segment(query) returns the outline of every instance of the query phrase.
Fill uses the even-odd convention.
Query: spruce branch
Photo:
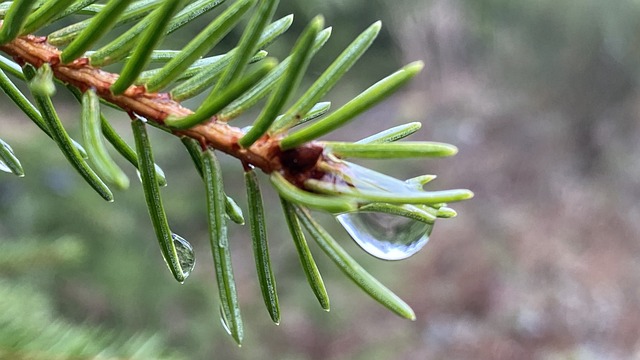
[[[109,90],[118,78],[118,74],[110,73],[88,64],[84,57],[67,64],[60,62],[60,50],[46,42],[46,38],[29,35],[18,38],[11,42],[0,46],[0,50],[13,57],[18,64],[29,64],[37,68],[49,63],[56,79],[85,91],[93,88],[102,99],[121,108],[125,111],[142,117],[162,127],[169,116],[180,118],[193,114],[193,111],[173,100],[165,93],[149,93],[140,85],[129,86],[122,95],[115,95]],[[277,154],[281,153],[278,141],[265,136],[251,146],[245,149],[239,147],[237,142],[244,134],[241,129],[218,121],[213,117],[208,121],[185,130],[172,131],[179,136],[187,136],[197,140],[203,145],[227,153],[243,162],[251,164],[267,173],[282,169],[282,164]],[[316,153],[320,151],[318,144],[308,144],[302,147],[312,149]]]
[[[175,279],[183,283],[196,263],[190,243],[170,230],[159,187],[167,182],[155,162],[147,131],[147,124],[180,138],[204,183],[210,242],[217,280],[222,321],[238,345],[243,341],[243,325],[229,248],[227,219],[242,225],[246,221],[237,203],[226,194],[222,181],[222,171],[214,151],[226,153],[240,161],[244,168],[249,210],[248,215],[260,288],[271,319],[278,324],[280,310],[268,247],[264,204],[255,170],[265,172],[280,197],[284,215],[308,282],[323,309],[329,310],[329,299],[322,279],[306,242],[303,227],[345,274],[373,298],[403,318],[416,319],[409,306],[365,271],[313,217],[310,209],[332,213],[364,250],[389,261],[411,256],[425,244],[437,219],[451,218],[458,214],[446,204],[471,198],[474,194],[464,189],[425,191],[422,186],[436,177],[425,175],[404,181],[346,161],[346,157],[386,159],[453,156],[459,150],[453,145],[435,142],[399,141],[421,129],[418,122],[394,127],[355,142],[317,140],[322,136],[333,132],[394,93],[422,70],[422,62],[411,63],[376,83],[338,109],[329,113],[330,103],[320,100],[366,51],[379,33],[381,22],[375,22],[356,37],[300,97],[293,98],[310,61],[331,35],[331,28],[324,29],[322,16],[312,19],[282,62],[266,57],[265,47],[288,29],[294,18],[290,15],[271,22],[279,0],[237,0],[228,7],[180,51],[156,49],[163,38],[185,24],[219,6],[224,0],[129,1],[115,0],[104,5],[93,5],[93,1],[52,0],[35,2],[18,1],[0,4],[0,51],[14,60],[0,56],[0,89],[57,144],[70,163],[101,196],[109,201],[114,197],[104,181],[125,188],[129,180],[108,155],[103,138],[139,170],[150,217],[163,257]],[[51,100],[58,82],[65,85],[82,104],[83,147],[68,136]],[[101,102],[128,113],[136,143],[136,152],[123,141],[100,111]],[[252,12],[236,48],[224,54],[202,58],[235,27],[252,8]],[[0,169],[22,176],[22,166],[9,145],[0,140]],[[91,17],[53,32],[46,37],[33,33],[73,13],[82,13]],[[228,123],[264,98],[268,99],[251,126],[240,128]],[[90,48],[113,27],[137,20],[131,28],[99,50]],[[36,103],[35,107],[12,82],[10,76],[28,83]],[[208,94],[194,111],[180,102],[208,90]],[[378,230],[389,223],[400,224],[397,232],[389,236]],[[119,73],[108,72],[102,67],[117,62],[125,63]],[[368,250],[384,242],[381,253]],[[159,68],[147,69],[150,63],[162,64]],[[385,252],[390,246],[395,253],[386,257]],[[296,126],[314,120],[299,131]]]

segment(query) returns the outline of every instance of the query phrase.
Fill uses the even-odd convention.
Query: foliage
[[[226,194],[216,153],[224,152],[238,159],[244,167],[249,201],[249,218],[259,279],[266,305],[274,322],[280,321],[275,279],[271,270],[260,188],[254,174],[256,168],[268,174],[281,199],[308,280],[323,309],[329,306],[322,280],[306,245],[300,224],[347,276],[377,301],[399,315],[411,319],[416,317],[409,306],[365,271],[313,218],[308,210],[319,210],[335,214],[372,213],[417,221],[430,230],[436,218],[450,218],[456,213],[445,204],[470,198],[473,194],[467,190],[423,191],[422,186],[434,177],[427,176],[405,182],[344,161],[344,157],[385,159],[452,156],[458,151],[451,145],[433,142],[410,142],[398,141],[420,129],[415,123],[397,127],[354,143],[318,141],[319,137],[335,131],[395,92],[423,69],[420,62],[411,63],[378,82],[330,114],[297,131],[296,126],[318,118],[328,111],[329,105],[320,101],[370,46],[381,27],[378,21],[361,33],[289,109],[285,108],[296,90],[309,62],[331,34],[322,17],[315,17],[305,28],[283,62],[264,57],[264,49],[291,25],[291,16],[272,22],[277,0],[239,0],[229,6],[179,52],[156,49],[167,35],[219,6],[224,1],[112,1],[105,5],[87,1],[61,1],[40,2],[19,1],[0,3],[0,15],[5,23],[0,30],[0,50],[14,59],[0,58],[0,88],[34,123],[56,143],[71,165],[104,200],[114,201],[110,186],[126,188],[129,180],[106,152],[104,138],[139,171],[149,212],[163,256],[176,281],[184,282],[194,266],[192,248],[171,230],[159,189],[166,181],[163,172],[155,165],[147,130],[148,125],[181,138],[204,182],[211,247],[219,289],[222,322],[239,345],[243,339],[243,327],[229,249],[227,219],[244,223],[235,201]],[[73,93],[82,104],[83,145],[70,138],[51,99],[56,91],[56,82]],[[135,153],[120,137],[99,109],[103,103],[128,113],[135,141]],[[252,10],[247,25],[234,49],[216,56],[203,57]],[[20,177],[25,173],[11,147],[3,141],[0,145],[0,165]],[[227,124],[266,97],[265,105],[251,125],[241,129]],[[112,41],[93,50],[93,46],[114,27],[133,21],[137,22]],[[179,102],[209,91],[193,112]],[[35,102],[28,100],[5,73],[27,84]],[[123,66],[117,74],[104,71],[104,66],[119,63]],[[57,29],[55,21],[72,19],[73,24]],[[33,35],[46,29],[46,38]],[[88,16],[88,20],[76,21],[76,16]]]
[[[82,358],[179,359],[174,355],[168,353],[161,337],[156,335],[138,334],[133,336],[86,325],[75,325],[63,318],[55,311],[51,299],[24,280],[36,276],[40,272],[62,267],[72,267],[86,256],[81,242],[76,238],[63,237],[47,243],[28,239],[3,243],[0,258],[0,305],[3,310],[0,316],[0,358],[15,359],[57,359]]]

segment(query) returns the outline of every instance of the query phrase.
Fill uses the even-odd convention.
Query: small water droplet
[[[129,112],[130,116],[134,117],[139,120],[143,122],[143,123],[147,123],[149,121],[146,118],[134,112]]]
[[[223,310],[222,305],[219,306],[220,315],[220,319],[223,327],[228,334],[231,335],[231,331],[229,325]]]
[[[165,181],[161,181],[159,177],[158,176],[160,173],[163,177],[164,175],[164,174],[160,168],[156,166],[156,178],[160,187],[164,187],[167,186],[167,182]],[[142,183],[142,179],[140,171],[136,169],[136,174],[138,179],[140,183]],[[159,169],[159,173],[158,171]]]
[[[192,245],[182,237],[172,232],[172,238],[185,279],[188,277],[193,270],[195,266],[196,260],[194,251]]]
[[[11,173],[12,172],[10,168],[1,160],[0,161],[0,171]]]
[[[4,161],[0,160],[0,171],[11,173],[12,173],[11,169],[8,167]],[[5,148],[12,154],[14,154],[12,147],[8,144],[2,140],[0,138],[0,146],[4,147]]]
[[[369,254],[384,260],[401,260],[413,255],[426,245],[434,225],[401,216],[377,212],[357,211],[337,215],[336,218],[359,246]]]

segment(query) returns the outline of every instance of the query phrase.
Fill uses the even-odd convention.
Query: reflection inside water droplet
[[[11,173],[12,173],[12,171],[4,161],[0,159],[0,171]],[[2,140],[0,138],[0,146],[5,148],[6,149],[12,154],[14,154],[14,152],[11,146]]]
[[[158,181],[158,183],[160,187],[164,187],[167,186],[167,182],[166,181],[162,181],[159,177],[160,175],[164,176],[164,174],[160,168],[156,165],[156,177]],[[142,183],[142,179],[140,171],[136,169],[136,174],[138,179],[140,183]]]
[[[147,123],[149,121],[146,118],[134,112],[129,112],[129,116],[133,119],[134,118],[143,122],[143,123]]]
[[[405,182],[390,176],[361,166],[356,164],[345,161],[340,162],[345,166],[341,170],[345,181],[353,186],[357,189],[364,190],[380,190],[398,193],[411,193],[422,192],[418,189]]]
[[[223,327],[228,334],[231,335],[231,331],[223,309],[222,306],[222,305],[219,306],[220,318],[221,322]]]
[[[404,259],[418,252],[428,241],[433,228],[433,224],[395,214],[369,211],[356,211],[337,215],[335,217],[360,247],[373,256],[386,260],[399,260]],[[343,174],[345,180],[356,189],[393,192],[402,194],[422,192],[422,190],[395,178],[355,164],[343,161],[345,166]]]
[[[10,168],[1,160],[0,161],[0,171],[11,173],[12,172]]]
[[[196,260],[192,245],[182,237],[174,233],[173,232],[172,237],[173,241],[183,273],[185,280],[193,270],[195,266]]]
[[[140,183],[142,183],[142,179],[140,171],[136,169],[136,174],[138,179]]]
[[[401,216],[377,212],[362,211],[341,214],[335,217],[360,247],[373,256],[386,260],[399,260],[404,259],[418,252],[428,241],[434,225]]]

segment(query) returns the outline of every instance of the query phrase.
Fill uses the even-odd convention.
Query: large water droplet
[[[399,215],[375,211],[356,211],[337,215],[336,218],[360,247],[373,256],[386,260],[399,260],[404,259],[418,252],[428,241],[434,224]],[[357,189],[394,192],[392,193],[413,193],[422,191],[414,186],[398,179],[355,164],[343,161],[345,179]]]
[[[192,245],[182,237],[172,232],[172,237],[173,241],[183,273],[185,280],[193,270],[195,266],[196,260],[194,251]]]
[[[399,260],[404,259],[418,252],[428,241],[434,225],[401,216],[377,212],[363,211],[338,214],[336,218],[360,247],[373,256],[386,260]]]
[[[12,172],[10,168],[1,160],[0,161],[0,171],[11,173]]]

